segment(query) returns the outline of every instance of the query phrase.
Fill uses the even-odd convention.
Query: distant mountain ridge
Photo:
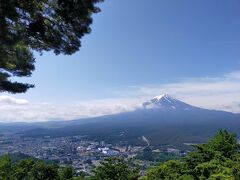
[[[134,111],[92,118],[88,118],[81,120],[76,120],[63,123],[61,127],[57,128],[49,128],[44,127],[25,131],[22,136],[34,137],[43,136],[61,137],[62,136],[85,135],[90,139],[99,140],[103,140],[109,142],[120,142],[128,144],[143,144],[142,137],[146,137],[151,145],[158,146],[173,144],[180,147],[185,143],[193,143],[204,142],[220,129],[226,129],[240,134],[240,114],[236,114],[228,112],[205,109],[193,106],[178,100],[166,94],[158,96],[143,103],[142,107]],[[52,126],[55,124],[52,121]]]

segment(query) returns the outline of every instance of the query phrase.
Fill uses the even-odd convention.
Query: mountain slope
[[[142,107],[132,112],[123,113],[93,118],[85,119],[85,124],[78,125],[80,120],[73,121],[64,127],[52,129],[35,129],[24,133],[25,136],[42,136],[47,135],[57,137],[61,136],[80,135],[87,135],[89,139],[102,140],[113,142],[120,142],[128,144],[140,144],[144,143],[140,137],[145,136],[149,140],[151,145],[158,146],[172,144],[180,146],[184,143],[188,143],[203,142],[215,133],[219,129],[227,129],[239,133],[240,131],[240,115],[222,111],[209,110],[200,108],[190,105],[166,95],[160,95],[146,102],[144,102]]]

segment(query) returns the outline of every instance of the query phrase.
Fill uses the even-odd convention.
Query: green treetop
[[[123,160],[125,159],[119,158],[109,158],[107,159],[101,163],[101,165],[96,168],[94,172],[94,176],[93,176],[89,179],[94,180],[137,180],[139,176],[139,172],[137,168],[130,167],[126,161]]]
[[[202,179],[221,180],[240,180],[240,145],[238,144],[236,135],[228,133],[226,130],[220,130],[213,139],[212,139],[206,144],[200,144],[195,146],[195,151],[191,152],[183,159],[179,161],[170,161],[162,164],[149,170],[145,177],[143,177],[144,180],[177,179],[194,179],[198,180]]]

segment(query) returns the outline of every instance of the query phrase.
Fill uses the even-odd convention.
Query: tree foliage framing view
[[[175,179],[182,180],[206,180],[204,179],[213,180],[240,180],[240,144],[238,143],[237,136],[228,132],[225,130],[220,130],[208,143],[195,145],[195,150],[187,155],[186,157],[180,160],[171,160],[149,170],[145,176],[140,180],[159,180],[164,179],[171,180]]]
[[[17,76],[18,77],[30,76],[35,68],[34,66],[35,60],[33,53],[34,50],[41,53],[44,51],[52,51],[57,55],[59,54],[70,55],[78,51],[81,46],[81,38],[86,34],[91,32],[90,26],[92,23],[92,13],[97,13],[101,10],[95,5],[104,0],[0,0],[0,92],[20,93],[25,92],[30,88],[34,87],[35,85],[16,82],[11,81],[11,77]]]

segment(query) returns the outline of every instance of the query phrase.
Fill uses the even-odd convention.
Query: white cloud
[[[227,74],[220,77],[190,78],[180,80],[179,82],[159,85],[148,85],[123,89],[118,91],[116,96],[124,98],[117,98],[94,100],[83,102],[73,102],[70,104],[56,104],[48,102],[49,103],[36,103],[23,99],[18,99],[8,96],[0,96],[0,121],[8,122],[13,121],[28,121],[26,122],[34,121],[57,120],[67,120],[111,114],[134,110],[141,105],[141,103],[148,99],[160,94],[167,93],[190,104],[206,108],[224,110],[234,112],[240,112],[240,71]]]
[[[10,103],[7,101],[2,101],[0,107],[0,115],[1,113],[0,120],[2,122],[20,122],[24,121],[27,122],[31,122],[51,120],[69,120],[87,117],[92,117],[123,112],[131,110],[134,110],[137,103],[130,102],[126,100],[122,99],[106,99],[102,100],[96,100],[85,102],[75,102],[71,104],[64,104],[42,103],[26,103],[24,104]],[[4,99],[18,100],[8,96],[8,97],[4,96]],[[27,102],[26,100],[22,100],[22,102]],[[0,100],[2,97],[0,95]]]
[[[188,103],[198,106],[213,109],[223,110],[227,111],[236,112],[240,112],[240,106],[239,108],[240,100],[240,71],[224,75],[220,77],[216,77],[210,78],[209,77],[203,78],[192,78],[184,79],[178,82],[169,84],[159,85],[155,85],[139,87],[135,87],[138,94],[144,97],[150,97],[157,94],[162,93],[167,93]]]
[[[0,105],[3,104],[8,104],[19,105],[23,105],[28,103],[28,101],[24,99],[19,99],[8,96],[3,95],[1,96],[0,97]]]

